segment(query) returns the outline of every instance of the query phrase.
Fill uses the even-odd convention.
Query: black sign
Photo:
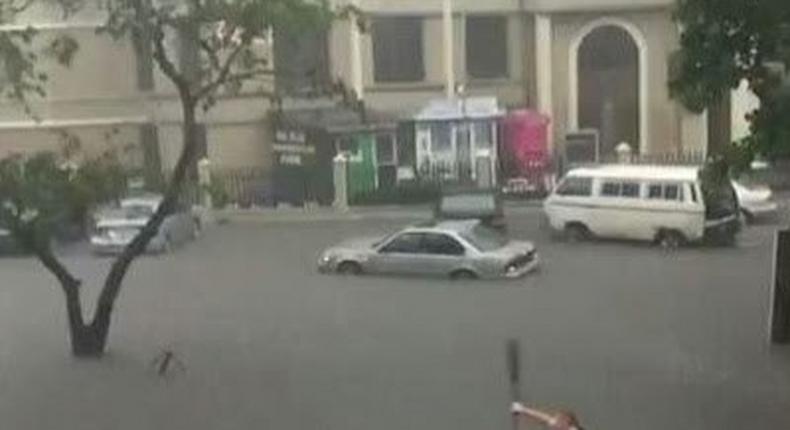
[[[597,163],[599,160],[599,138],[597,130],[579,130],[579,131],[567,133],[565,137],[564,156],[565,162],[570,165],[577,164]]]
[[[775,242],[773,287],[772,291],[770,313],[770,340],[774,343],[790,343],[790,230],[779,230],[776,235]]]

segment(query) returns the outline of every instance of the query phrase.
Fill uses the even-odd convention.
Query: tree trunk
[[[109,317],[98,324],[95,322],[87,326],[84,321],[79,291],[78,287],[71,285],[64,285],[63,288],[66,301],[67,313],[72,352],[75,357],[86,358],[98,358],[102,356],[105,350],[106,342],[106,336],[109,325]]]
[[[72,353],[76,358],[101,358],[105,352],[106,342],[106,337],[101,336],[98,330],[91,325],[86,326],[84,325],[79,327],[71,327],[70,330]]]

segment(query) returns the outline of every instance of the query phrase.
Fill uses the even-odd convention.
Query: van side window
[[[675,201],[683,201],[683,187],[679,184],[650,184],[648,190],[648,199],[652,199],[654,200],[659,199]]]
[[[670,185],[664,185],[664,200],[682,200],[682,193],[680,187],[675,184]]]
[[[590,196],[592,192],[592,178],[568,177],[557,187],[556,194],[564,196]]]
[[[615,197],[619,197],[620,193],[621,185],[620,183],[612,182],[606,182],[602,184],[601,193],[602,196]]]
[[[690,194],[692,202],[697,203],[698,201],[697,195],[697,191],[694,183],[689,183],[688,185],[690,190]]]
[[[633,183],[629,182],[627,183],[623,183],[621,187],[621,194],[623,197],[634,198],[638,198],[640,194],[640,187],[639,183]]]
[[[663,194],[663,189],[662,185],[658,184],[653,184],[649,186],[648,191],[648,199],[661,199]]]
[[[610,197],[615,197],[638,198],[640,195],[640,184],[635,182],[603,182],[600,195]]]

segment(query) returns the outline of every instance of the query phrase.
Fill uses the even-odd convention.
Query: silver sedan
[[[90,238],[91,247],[95,254],[116,254],[121,253],[147,223],[162,202],[162,197],[157,195],[151,195],[125,199],[121,201],[120,208],[102,212],[97,216],[94,234]],[[165,218],[157,233],[147,246],[147,251],[153,253],[166,253],[198,236],[200,229],[200,225],[197,219],[190,209],[183,205],[178,205],[175,211]]]
[[[321,272],[348,274],[375,273],[450,277],[454,279],[497,278],[518,278],[536,269],[540,261],[533,243],[525,241],[510,241],[501,234],[482,225],[477,221],[447,221],[427,225],[410,227],[383,238],[362,238],[345,242],[324,251],[320,257],[318,267]]]

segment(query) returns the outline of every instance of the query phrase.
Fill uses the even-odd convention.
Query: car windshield
[[[507,237],[492,229],[481,225],[477,225],[470,230],[458,233],[478,250],[485,252],[493,251],[499,249],[507,245],[508,241]]]

